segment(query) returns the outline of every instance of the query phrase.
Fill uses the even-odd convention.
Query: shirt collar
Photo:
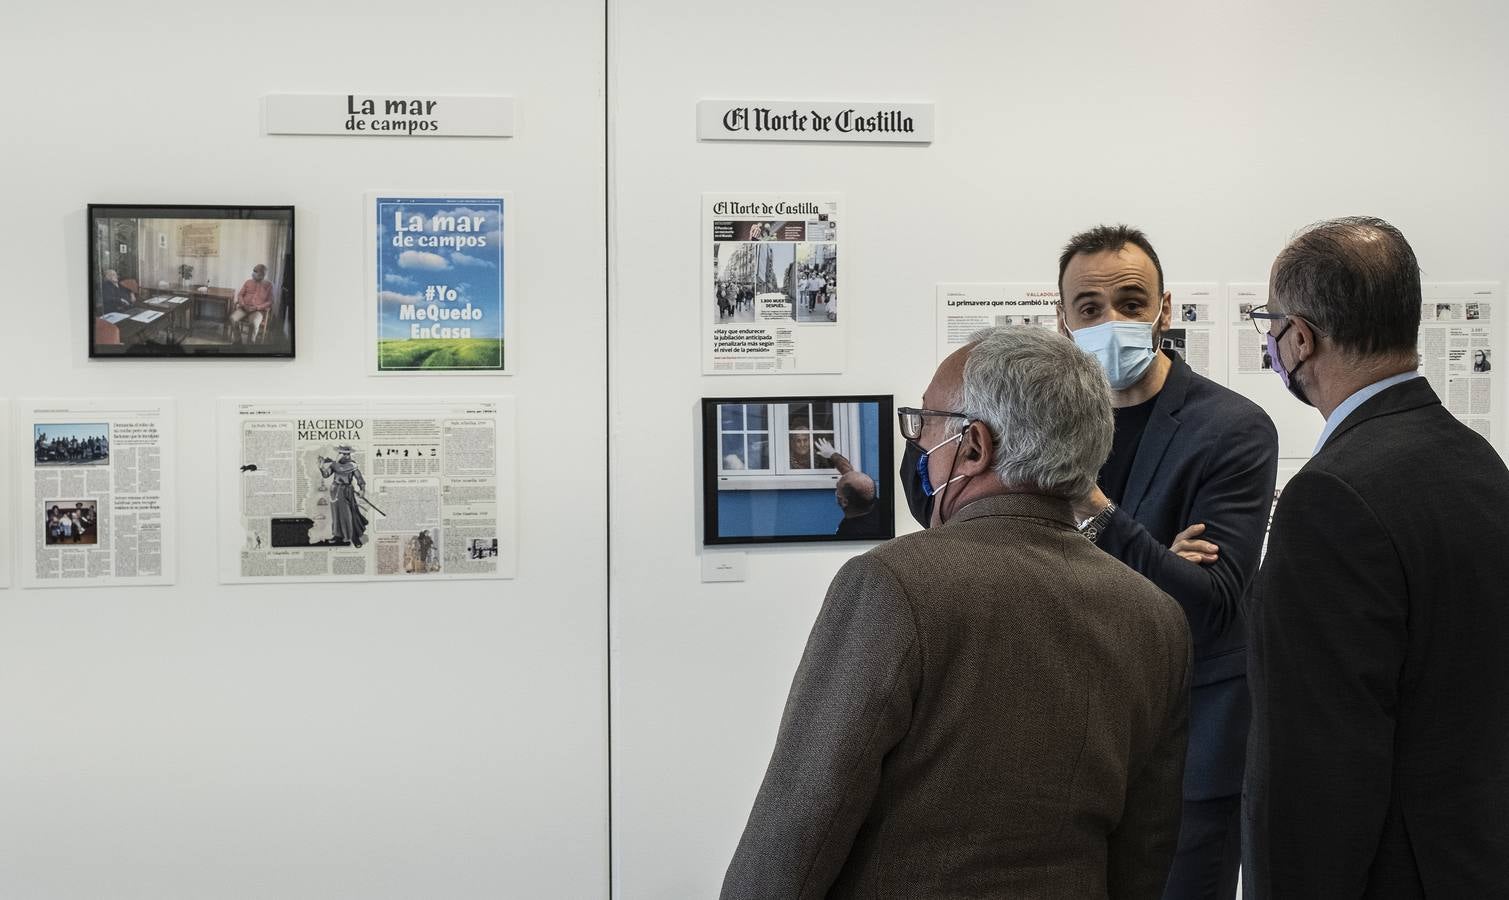
[[[1388,388],[1422,376],[1418,371],[1409,371],[1388,377],[1360,389],[1351,395],[1333,410],[1332,414],[1328,417],[1313,452],[1317,455],[1334,432],[1347,417],[1365,402]]]
[[[991,495],[971,501],[955,512],[948,520],[947,525],[988,516],[1030,517],[1057,521],[1072,529],[1076,523],[1068,500],[1043,494],[1010,492]]]

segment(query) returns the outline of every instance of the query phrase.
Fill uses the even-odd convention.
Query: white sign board
[[[700,140],[931,143],[933,138],[934,105],[929,102],[862,103],[752,100],[702,100],[697,105],[698,135]]]
[[[501,96],[372,95],[364,94],[275,94],[265,96],[265,130],[267,134],[307,134],[406,137],[511,137],[514,133],[514,99]]]

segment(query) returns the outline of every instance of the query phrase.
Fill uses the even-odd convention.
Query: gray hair
[[[1114,427],[1109,383],[1098,363],[1062,335],[1036,326],[986,328],[971,337],[973,345],[964,365],[959,411],[989,427],[995,447],[994,469],[1005,486],[1079,500],[1094,488],[1099,470],[1109,455]]]

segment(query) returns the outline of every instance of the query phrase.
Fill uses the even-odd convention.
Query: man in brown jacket
[[[901,897],[1159,898],[1177,839],[1186,741],[1191,644],[1184,614],[1171,598],[1087,541],[1075,528],[1069,501],[1088,492],[1109,450],[1112,427],[1108,383],[1095,362],[1059,335],[1030,327],[986,331],[942,363],[918,408],[898,411],[903,435],[921,451],[917,481],[933,500],[930,529],[888,542],[844,565],[830,586],[791,688],[771,762],[723,884],[723,898]]]

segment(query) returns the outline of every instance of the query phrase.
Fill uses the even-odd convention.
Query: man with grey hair
[[[1242,871],[1247,897],[1488,898],[1509,893],[1509,642],[1509,472],[1489,441],[1446,411],[1429,382],[1416,371],[1422,292],[1416,255],[1398,229],[1377,218],[1347,218],[1312,225],[1286,246],[1271,269],[1269,304],[1250,313],[1263,328],[1274,371],[1293,396],[1326,418],[1314,455],[1286,486],[1275,510],[1267,555],[1254,585],[1248,619],[1253,716],[1244,802],[1248,839]]]
[[[923,408],[898,410],[903,438],[922,447],[920,476],[935,502],[929,528],[885,543],[845,564],[830,585],[790,690],[772,758],[723,885],[723,898],[918,897],[1105,897],[1153,900],[1161,895],[1178,834],[1191,662],[1188,626],[1177,604],[1142,577],[1099,551],[1076,531],[1069,501],[1089,490],[1112,440],[1109,388],[1097,365],[1064,338],[1043,330],[1003,328],[981,333],[942,363],[923,396]]]
[[[121,284],[116,269],[110,268],[104,271],[101,286],[102,313],[120,312],[130,309],[135,302],[135,296],[128,288]]]

